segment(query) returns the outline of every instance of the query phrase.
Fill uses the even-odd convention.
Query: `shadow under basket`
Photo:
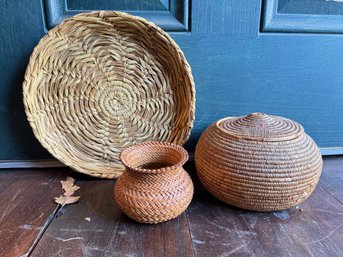
[[[115,185],[114,194],[115,198],[119,206],[123,212],[136,221],[144,223],[160,223],[174,218],[180,215],[188,206],[192,199],[194,190],[192,181],[189,175],[182,167],[188,159],[188,155],[185,149],[178,145],[165,142],[148,142],[129,147],[121,153],[121,159],[126,169],[122,176],[121,175]]]

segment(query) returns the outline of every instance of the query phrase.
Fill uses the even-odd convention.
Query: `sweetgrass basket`
[[[193,125],[195,108],[195,89],[190,67],[178,45],[162,30],[155,25],[141,18],[118,12],[109,12],[101,11],[79,14],[66,20],[48,32],[41,40],[32,53],[26,72],[23,87],[24,103],[27,117],[35,135],[42,145],[56,158],[77,171],[98,177],[117,178],[124,169],[119,157],[120,152],[130,145],[147,141],[166,141],[178,144],[186,143]]]
[[[304,131],[303,127],[299,124],[286,118],[258,113],[254,113],[243,117],[233,118],[225,118],[214,123],[203,133],[196,147],[195,158],[196,166],[199,178],[205,188],[217,198],[232,205],[245,209],[256,211],[266,211],[283,210],[300,203],[310,196],[317,184],[322,170],[322,160],[319,149],[315,143]]]

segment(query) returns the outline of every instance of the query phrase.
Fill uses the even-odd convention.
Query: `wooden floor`
[[[324,170],[318,186],[312,196],[304,203],[295,208],[280,212],[260,213],[241,210],[222,203],[211,196],[199,185],[192,162],[186,165],[186,169],[191,173],[196,187],[195,196],[188,210],[177,219],[158,225],[144,225],[133,222],[120,211],[113,199],[113,191],[114,181],[96,179],[75,173],[66,168],[57,169],[15,170],[0,170],[0,256],[41,256],[45,257],[60,256],[152,256],[156,257],[169,256],[207,256],[274,256],[343,256],[343,157],[326,157],[324,163]],[[54,197],[63,193],[59,182],[70,175],[76,178],[80,189],[81,198],[79,203],[62,208],[53,202]],[[86,221],[85,217],[91,217],[91,222]]]

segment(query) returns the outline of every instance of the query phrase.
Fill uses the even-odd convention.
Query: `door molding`
[[[315,14],[311,14],[278,13],[278,6],[279,0],[263,0],[261,27],[261,32],[270,32],[293,33],[343,33],[343,15],[335,15]],[[329,2],[325,2],[322,4],[326,4]]]
[[[165,11],[150,11],[128,10],[115,10],[118,11],[123,11],[132,15],[139,16],[144,18],[154,23],[159,26],[163,29],[167,31],[189,31],[189,13],[190,9],[189,5],[190,1],[188,0],[170,0],[168,1],[164,0],[160,2],[167,7]],[[86,12],[95,11],[97,10],[69,10],[67,4],[67,0],[40,0],[44,1],[45,9],[45,14],[46,26],[48,30],[52,28],[58,24],[65,19],[70,17],[79,13]]]
[[[49,168],[62,167],[66,167],[66,165],[60,162],[55,159],[38,159],[36,160],[1,160],[0,163],[0,169],[19,168]]]

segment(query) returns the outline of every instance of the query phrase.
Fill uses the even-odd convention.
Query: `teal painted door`
[[[149,0],[145,1],[131,0],[112,1],[70,0],[18,0],[14,1],[0,0],[3,13],[0,18],[1,29],[0,38],[0,75],[1,79],[0,110],[0,160],[14,160],[51,158],[34,137],[26,120],[22,100],[22,86],[23,76],[31,51],[48,29],[54,26],[67,17],[82,11],[104,9],[125,11],[142,16],[156,23],[168,32],[181,47],[193,70],[197,93],[197,105],[196,118],[191,138],[187,145],[188,150],[192,151],[201,132],[212,122],[226,116],[236,116],[254,112],[263,112],[288,117],[301,123],[322,149],[324,153],[343,153],[343,4],[336,1],[312,0],[265,0],[261,1],[251,0]]]

